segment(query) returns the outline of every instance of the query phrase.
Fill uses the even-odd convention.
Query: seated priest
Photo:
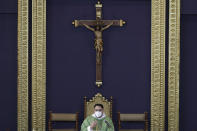
[[[94,114],[91,114],[93,115],[87,117],[83,122],[81,127],[81,131],[114,131],[114,126],[112,121],[109,117],[105,115],[104,110],[104,108],[102,104],[95,104],[94,107]]]

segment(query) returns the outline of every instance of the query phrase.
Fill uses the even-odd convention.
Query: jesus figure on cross
[[[95,46],[94,44],[96,51],[96,62],[97,64],[101,64],[102,62],[102,56],[103,46],[102,35],[102,31],[105,31],[103,30],[108,29],[112,24],[113,26],[113,22],[109,23],[111,24],[105,26],[105,27],[96,26],[96,28],[93,28],[85,24],[83,24],[86,28],[94,32],[95,36]]]
[[[103,20],[102,17],[102,5],[100,1],[100,0],[97,1],[99,2],[95,5],[96,9],[96,20],[76,20],[71,23],[76,27],[83,26],[90,30],[94,32],[95,36],[95,44],[94,44],[96,51],[96,84],[99,88],[102,84],[102,57],[103,47],[102,32],[112,26],[118,26],[122,27],[125,23],[125,21],[121,20]]]

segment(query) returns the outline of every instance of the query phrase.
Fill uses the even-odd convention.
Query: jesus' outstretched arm
[[[114,24],[113,23],[112,21],[109,25],[107,25],[100,30],[103,31],[107,29]]]
[[[94,32],[95,30],[95,29],[85,24],[83,24],[86,28]]]

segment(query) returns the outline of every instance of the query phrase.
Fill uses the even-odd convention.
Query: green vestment
[[[112,120],[108,117],[107,116],[101,119],[96,118],[92,116],[88,116],[84,121],[81,126],[81,131],[88,131],[88,127],[90,126],[93,121],[97,121],[97,126],[92,130],[95,131],[114,131],[114,126]]]

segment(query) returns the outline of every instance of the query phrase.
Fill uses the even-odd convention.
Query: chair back
[[[97,104],[102,104],[104,107],[104,111],[106,115],[107,116],[111,118],[112,118],[112,95],[110,98],[110,100],[109,100],[102,96],[103,95],[99,93],[98,92],[95,96],[88,100],[87,101],[87,97],[84,97],[84,119],[88,116],[92,115],[94,112],[94,105]]]
[[[138,131],[136,130],[141,131],[148,131],[148,114],[149,113],[145,112],[142,114],[125,114],[118,112],[118,125],[119,131],[123,130],[126,131],[126,130],[131,131]],[[121,129],[121,122],[143,122],[144,124],[144,129],[132,129],[134,130],[130,129]]]
[[[78,129],[78,120],[79,122],[78,118],[79,120],[78,116],[79,114],[78,112],[76,113],[53,113],[51,110],[49,113],[49,131],[77,131]],[[75,127],[71,129],[53,129],[52,124],[54,122],[75,122]]]

